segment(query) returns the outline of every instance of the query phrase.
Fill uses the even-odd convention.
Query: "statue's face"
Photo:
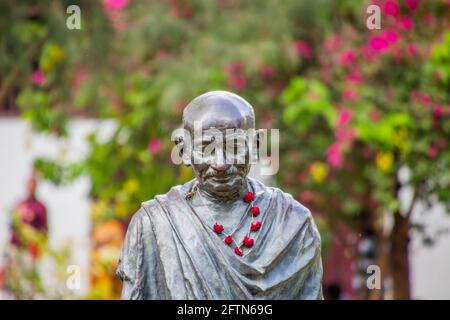
[[[218,197],[230,195],[241,188],[250,169],[249,158],[250,153],[249,146],[255,145],[247,140],[250,140],[247,129],[254,129],[254,117],[253,108],[242,98],[229,92],[215,91],[203,95],[193,100],[185,110],[183,117],[184,128],[191,134],[189,138],[191,145],[190,162],[201,188]]]
[[[217,195],[225,195],[238,189],[242,186],[250,169],[249,158],[249,151],[246,132],[236,132],[237,127],[220,128],[210,127],[203,130],[201,137],[195,138],[193,135],[192,142],[193,148],[190,161],[197,179],[203,189]]]

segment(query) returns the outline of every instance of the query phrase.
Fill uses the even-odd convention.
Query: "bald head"
[[[191,132],[194,127],[194,121],[201,121],[203,129],[212,128],[222,129],[231,128],[236,128],[247,129],[255,127],[254,109],[248,102],[238,95],[225,91],[211,91],[197,97],[187,105],[183,113],[183,127]]]

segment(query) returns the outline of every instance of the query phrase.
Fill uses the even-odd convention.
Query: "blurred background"
[[[63,1],[0,1],[0,299],[118,299],[122,285],[114,275],[121,244],[131,216],[143,202],[193,177],[190,168],[172,164],[170,133],[180,125],[182,110],[191,99],[206,91],[220,89],[235,92],[254,105],[258,128],[280,128],[280,170],[276,176],[263,177],[267,184],[280,187],[312,210],[323,239],[324,291],[326,299],[450,299],[450,147],[450,1],[446,0],[286,0],[282,1],[188,0],[135,1],[131,0]],[[365,11],[372,3],[379,8],[380,29],[369,29],[367,22],[375,11]],[[67,11],[74,3],[80,9]]]

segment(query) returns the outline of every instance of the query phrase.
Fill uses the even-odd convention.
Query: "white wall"
[[[69,126],[69,136],[63,142],[48,135],[33,133],[26,122],[21,119],[13,118],[0,118],[0,261],[2,265],[4,246],[9,237],[8,223],[10,212],[14,205],[25,196],[26,182],[30,175],[33,159],[38,156],[43,156],[62,159],[69,161],[75,161],[84,157],[89,149],[84,139],[88,134],[97,128],[101,127],[105,135],[113,129],[114,123],[110,121],[101,122],[94,120],[73,120]],[[88,281],[90,226],[88,191],[91,185],[88,178],[82,177],[68,187],[56,187],[50,183],[39,183],[36,196],[47,206],[49,225],[49,238],[51,245],[57,248],[64,243],[70,244],[74,258],[73,263],[81,266],[82,286],[78,294],[87,293]]]
[[[446,230],[446,232],[441,234],[437,239],[433,246],[425,246],[418,235],[413,233],[411,244],[411,257],[410,261],[411,265],[412,296],[417,299],[450,299],[450,216],[442,205],[438,204],[424,214],[424,210],[417,210],[413,216],[413,220],[427,225],[427,232],[434,234]]]

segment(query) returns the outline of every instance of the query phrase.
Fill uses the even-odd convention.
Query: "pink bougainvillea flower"
[[[310,46],[306,41],[299,40],[294,42],[293,47],[296,53],[300,54],[301,55],[306,58],[311,58],[312,56],[312,50]]]
[[[388,44],[395,44],[398,40],[398,36],[397,32],[390,30],[386,30],[381,36],[386,40]]]
[[[369,44],[371,49],[375,51],[383,51],[389,47],[389,44],[387,40],[383,37],[378,36],[374,36],[369,39]]]
[[[399,6],[397,2],[398,1],[389,0],[387,1],[386,1],[384,5],[383,10],[386,15],[397,16],[399,13]]]
[[[36,70],[38,71],[34,71],[32,75],[32,83],[38,86],[42,86],[45,80],[45,74],[40,70]]]
[[[434,74],[435,79],[440,81],[443,80],[444,74],[442,71],[443,70],[436,70]]]
[[[418,48],[414,43],[410,43],[409,45],[408,43],[407,50],[409,55],[413,56],[419,54],[419,52]]]
[[[244,65],[239,61],[235,61],[228,63],[224,68],[225,73],[226,73],[229,75],[233,75],[242,74],[244,70]]]
[[[274,69],[270,66],[263,66],[259,71],[261,78],[266,79],[266,80],[272,78],[274,75]]]
[[[347,88],[342,91],[342,96],[343,100],[348,101],[352,101],[356,100],[359,96],[358,92],[356,90],[349,88]]]
[[[373,60],[373,59],[376,55],[376,53],[374,49],[373,50],[372,45],[370,39],[369,42],[365,45],[363,46],[362,51],[362,55],[365,60]]]
[[[124,9],[128,4],[128,0],[104,0],[104,6],[107,11],[119,11]]]
[[[353,117],[353,111],[347,108],[343,108],[340,112],[338,119],[337,125],[339,126],[343,126],[350,122]]]
[[[351,83],[358,84],[362,82],[362,78],[361,74],[358,70],[354,70],[349,74],[347,75],[346,80],[346,81]]]
[[[325,39],[325,40],[323,43],[323,49],[328,52],[335,52],[340,46],[342,42],[342,37],[339,35],[334,35]]]
[[[407,50],[410,56],[414,56],[418,54],[419,52],[419,51],[417,47],[414,43],[410,43],[409,45],[408,43]]]
[[[420,102],[421,96],[420,92],[417,90],[413,90],[410,95],[410,98],[412,101],[417,103]]]
[[[372,110],[371,112],[370,110],[369,117],[372,121],[377,122],[381,119],[382,115],[381,114],[378,110]]]
[[[245,89],[247,86],[247,81],[245,77],[240,75],[233,75],[228,77],[227,82],[228,86],[229,86],[236,89],[241,90]]]
[[[0,270],[0,289],[3,289],[4,287],[5,271],[2,267]]]
[[[403,53],[402,48],[399,47],[395,48],[395,49],[392,54],[394,58],[396,61],[400,61],[402,59],[403,55]]]
[[[440,105],[435,105],[433,111],[433,115],[437,118],[441,118],[444,114],[444,110],[442,106]]]
[[[343,65],[351,65],[355,61],[356,57],[355,53],[353,49],[348,49],[343,53],[341,57],[340,62]]]
[[[399,29],[410,30],[413,28],[413,22],[411,18],[407,17],[400,17],[402,18],[398,18],[397,22],[397,26]]]
[[[435,143],[437,147],[442,148],[442,149],[447,147],[448,143],[447,139],[445,138],[440,138],[435,142],[437,143]]]
[[[327,158],[328,164],[332,167],[341,167],[343,163],[343,160],[341,147],[340,143],[336,142],[332,144],[332,145],[328,147],[327,152]]]
[[[431,13],[427,13],[424,17],[423,22],[428,26],[432,25],[435,21],[436,20],[434,15]]]
[[[237,61],[229,63],[225,66],[224,70],[226,74],[227,80],[227,85],[235,89],[242,90],[246,88],[247,86],[247,80],[244,74],[244,66],[241,62]]]
[[[429,147],[427,153],[430,158],[435,158],[437,156],[439,152],[439,148],[437,146],[433,145]]]
[[[160,140],[156,138],[152,138],[149,142],[148,145],[148,149],[150,153],[154,155],[158,153],[161,149],[162,145]]]
[[[306,191],[302,191],[298,194],[297,198],[303,202],[310,202],[314,201],[316,197],[314,193],[313,192],[309,190],[304,190]]]
[[[409,10],[414,11],[416,10],[419,5],[420,1],[418,0],[405,0],[406,6],[407,6]]]
[[[335,137],[337,141],[344,143],[351,143],[355,140],[356,136],[356,130],[353,128],[337,128],[335,132]]]
[[[88,77],[88,75],[86,71],[82,69],[77,69],[74,74],[74,76],[72,82],[72,88],[73,92],[78,92],[78,91],[83,83],[85,82]]]
[[[422,102],[425,106],[429,106],[431,102],[431,98],[428,94],[424,94],[420,97],[422,98]]]

